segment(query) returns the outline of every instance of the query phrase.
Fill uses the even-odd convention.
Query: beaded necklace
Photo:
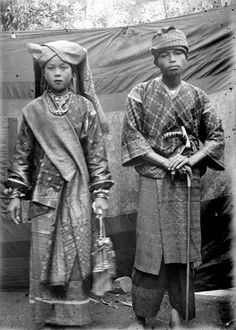
[[[52,114],[57,116],[61,116],[68,112],[72,97],[72,93],[70,90],[66,92],[66,93],[62,95],[58,95],[54,94],[51,90],[48,90],[46,99],[48,106],[49,110]]]

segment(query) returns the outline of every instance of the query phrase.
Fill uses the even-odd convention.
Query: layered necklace
[[[57,116],[61,116],[68,112],[69,108],[72,98],[73,93],[70,90],[65,93],[61,95],[57,95],[55,94],[50,90],[48,90],[47,93],[48,97],[46,97],[46,99],[48,106],[49,110],[52,114]]]

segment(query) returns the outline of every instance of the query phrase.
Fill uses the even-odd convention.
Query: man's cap
[[[162,50],[168,48],[177,47],[182,48],[187,54],[188,50],[188,45],[186,36],[183,31],[179,30],[172,26],[168,26],[166,27],[162,27],[158,29],[152,39],[152,45],[150,49],[153,56],[154,55],[155,56],[159,54],[160,50]]]

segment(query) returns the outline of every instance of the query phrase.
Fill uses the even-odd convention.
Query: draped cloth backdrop
[[[111,192],[109,217],[106,222],[107,232],[112,238],[117,255],[118,275],[130,275],[134,256],[135,244],[135,226],[138,191],[138,177],[133,168],[122,168],[120,157],[120,142],[125,100],[129,91],[135,84],[158,76],[160,73],[153,63],[153,59],[149,50],[153,34],[160,26],[173,25],[185,32],[188,38],[190,51],[188,65],[183,78],[206,91],[223,122],[226,138],[226,172],[214,172],[209,169],[202,181],[202,216],[203,240],[203,265],[198,269],[196,282],[199,289],[230,286],[230,254],[231,198],[232,176],[231,158],[234,146],[233,141],[236,129],[235,124],[234,94],[235,86],[235,65],[233,57],[235,41],[235,4],[225,8],[133,26],[84,30],[74,30],[26,31],[16,32],[16,38],[12,38],[10,32],[0,32],[1,50],[0,83],[1,113],[0,120],[0,152],[1,156],[0,177],[1,220],[0,225],[0,286],[4,288],[22,287],[28,284],[30,224],[16,226],[8,221],[6,212],[7,200],[3,192],[3,180],[10,155],[12,151],[20,121],[22,108],[34,98],[33,62],[25,47],[28,42],[42,43],[64,39],[76,42],[88,49],[89,60],[95,83],[95,88],[110,125],[110,132],[106,140],[111,171],[115,182]],[[24,208],[24,217],[27,218],[27,202]]]

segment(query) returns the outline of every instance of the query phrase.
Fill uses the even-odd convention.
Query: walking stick
[[[191,178],[189,173],[187,171],[187,188],[188,192],[187,201],[187,240],[186,259],[187,263],[186,276],[186,302],[185,321],[185,326],[187,327],[188,322],[189,310],[189,287],[190,267],[190,232],[191,218],[190,214],[191,210]]]

